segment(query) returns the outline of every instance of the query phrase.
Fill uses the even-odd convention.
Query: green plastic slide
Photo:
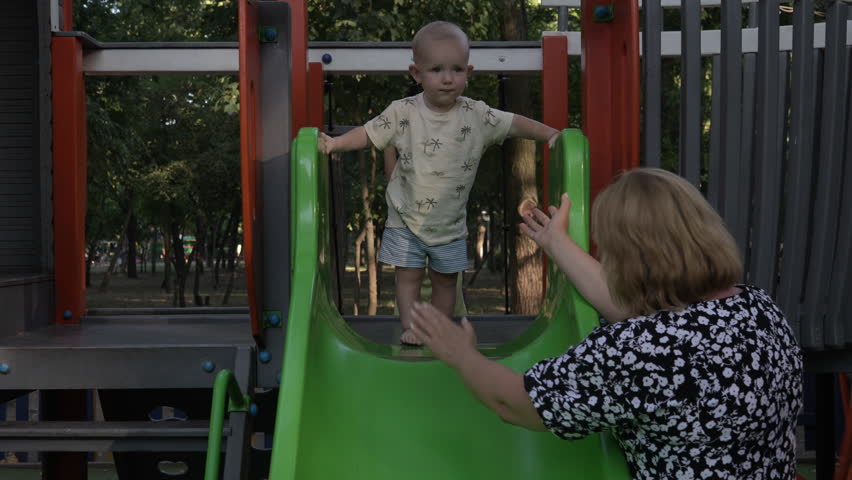
[[[454,372],[430,356],[428,350],[377,344],[353,332],[335,309],[330,289],[331,259],[328,161],[317,153],[317,129],[302,129],[292,145],[292,195],[293,283],[269,480],[310,480],[561,479],[626,479],[630,477],[620,449],[607,433],[572,442],[562,441],[550,433],[532,432],[504,423],[494,414],[478,403],[467,391]],[[482,351],[520,373],[545,357],[557,356],[588,333],[597,323],[595,311],[576,293],[563,274],[548,265],[548,289],[541,312],[528,331],[510,343]],[[587,140],[578,130],[564,130],[551,156],[549,187],[551,204],[557,203],[560,192],[567,191],[572,198],[571,235],[587,249],[589,172]]]

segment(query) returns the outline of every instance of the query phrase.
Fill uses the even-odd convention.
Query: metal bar
[[[782,113],[778,102],[779,90],[778,86],[780,70],[779,61],[779,39],[778,35],[779,17],[778,0],[765,0],[758,5],[758,18],[760,35],[759,44],[757,82],[760,87],[757,92],[758,118],[756,125],[757,140],[755,148],[756,170],[755,175],[754,220],[751,243],[754,254],[750,256],[750,281],[773,295],[776,285],[776,270],[778,226],[780,199],[781,169],[777,119]]]
[[[813,0],[801,0],[794,12],[794,42],[791,81],[791,111],[788,165],[786,172],[786,193],[781,274],[777,297],[794,333],[804,347],[814,346],[815,338],[801,329],[799,312],[802,292],[806,279],[808,221],[812,171],[814,114],[815,90],[811,85],[819,85],[818,79],[819,69],[815,68],[815,58],[813,46]]]
[[[238,74],[238,56],[236,44],[223,47],[199,46],[189,47],[185,41],[154,47],[148,43],[139,43],[130,48],[122,43],[102,43],[101,47],[85,49],[83,53],[83,71],[88,75],[134,75],[180,73]],[[355,46],[341,42],[309,43],[308,58],[310,62],[320,62],[324,54],[332,55],[332,62],[324,67],[325,72],[339,74],[371,73],[380,74],[405,74],[411,61],[410,46],[398,46],[407,42],[365,43]],[[474,43],[471,48],[471,63],[479,73],[497,73],[501,72],[532,73],[541,71],[541,57],[535,44],[520,47],[491,42],[487,46]],[[711,56],[721,53],[722,35],[719,30],[700,31],[701,56]],[[681,32],[663,31],[661,35],[661,56],[666,57],[680,57],[682,52]],[[742,52],[755,54],[758,50],[758,32],[756,28],[742,29]],[[580,56],[582,51],[581,32],[545,32],[544,35],[556,34],[567,36],[569,40],[568,56]],[[780,31],[780,50],[791,51],[794,33],[792,26],[781,26]],[[822,48],[825,44],[825,25],[821,23],[813,27],[814,48]],[[852,32],[852,20],[846,23],[846,32]],[[852,35],[847,35],[846,45],[852,44]]]
[[[744,53],[743,58],[742,124],[741,131],[743,132],[740,149],[742,161],[735,168],[738,172],[738,176],[741,180],[737,187],[740,199],[745,199],[740,213],[739,222],[735,228],[739,231],[747,230],[751,224],[753,200],[754,164],[755,116],[757,105],[756,89],[758,84],[756,72],[757,68],[757,54],[751,53]],[[751,273],[749,269],[749,262],[753,248],[748,248],[748,244],[741,252],[744,268],[745,281],[751,282]]]
[[[680,174],[694,185],[699,186],[700,182],[701,160],[701,105],[703,81],[701,65],[700,8],[694,3],[689,3],[681,9],[682,49],[683,53],[681,67],[682,80],[680,96],[681,101],[680,108]]]
[[[739,177],[740,153],[742,133],[741,111],[742,105],[742,56],[741,33],[742,11],[741,0],[728,0],[723,3],[721,9],[722,24],[721,67],[721,83],[720,87],[721,103],[720,149],[721,153],[720,169],[721,195],[718,199],[721,209],[721,214],[736,240],[741,252],[747,251],[747,231],[741,228],[741,209],[747,208],[746,199],[739,198],[739,181],[745,181]]]
[[[831,284],[833,292],[852,292],[852,258],[849,247],[852,243],[852,164],[848,159],[852,158],[852,141],[850,137],[852,133],[852,92],[847,92],[848,102],[846,124],[847,132],[845,136],[845,154],[841,157],[846,159],[840,204],[837,223],[839,229],[837,237],[837,246],[833,263],[834,267]],[[848,315],[848,310],[852,305],[848,295],[841,294],[830,295],[827,323],[842,328],[846,325],[845,319]],[[852,78],[852,51],[849,51],[847,57],[847,76],[843,83],[848,86]],[[848,344],[852,335],[852,328],[845,328],[843,343]]]
[[[712,60],[712,82],[710,140],[709,183],[707,192],[708,200],[717,211],[720,211],[720,197],[722,196],[721,187],[721,134],[721,98],[718,92],[721,90],[721,59],[719,55],[715,55]]]
[[[696,3],[700,4],[701,7],[717,7],[723,4],[724,0],[700,0],[700,2],[694,2],[694,0],[662,0],[661,3],[664,8],[681,8],[683,4]],[[580,8],[581,0],[541,0],[541,7],[555,7]],[[759,3],[759,0],[743,0],[742,3]],[[638,4],[640,8],[643,7],[643,0],[638,0]]]
[[[208,438],[208,444],[204,480],[218,480],[219,476],[220,459],[222,448],[222,435],[227,401],[229,405],[228,411],[235,409],[245,412],[248,408],[249,400],[248,395],[244,395],[236,381],[233,372],[226,370],[221,370],[216,377],[214,387],[210,418],[210,426]]]
[[[812,315],[815,322],[823,322],[830,285],[836,241],[837,228],[835,211],[840,199],[840,183],[843,159],[845,104],[837,99],[845,98],[846,86],[846,50],[843,46],[846,32],[840,28],[840,21],[846,19],[846,6],[841,2],[836,2],[827,8],[827,43],[825,51],[820,148],[818,160],[818,187],[815,192],[815,204],[812,212],[813,224],[812,255],[808,265],[808,280],[805,290],[805,311]],[[845,343],[842,324],[824,324],[824,341],[826,346],[841,346]]]
[[[661,49],[661,33],[663,29],[662,10],[660,6],[660,0],[649,0],[644,14],[642,36],[643,73],[644,97],[643,120],[642,124],[644,139],[644,165],[650,167],[661,167],[662,106],[662,72]]]

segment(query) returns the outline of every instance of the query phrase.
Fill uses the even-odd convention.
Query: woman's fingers
[[[547,225],[550,221],[550,217],[542,211],[537,208],[532,212],[535,217],[536,220],[542,225]]]

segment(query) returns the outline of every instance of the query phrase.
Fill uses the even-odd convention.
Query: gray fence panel
[[[651,167],[661,167],[661,144],[662,128],[661,124],[662,80],[661,33],[663,29],[662,14],[662,8],[659,0],[650,0],[645,3],[643,14],[643,58],[642,56],[644,95],[643,103],[644,153],[644,165]]]
[[[741,251],[746,252],[748,232],[741,215],[746,199],[739,198],[739,181],[743,181],[740,170],[741,162],[742,114],[742,2],[738,0],[730,0],[722,3],[721,10],[722,21],[721,32],[721,107],[720,146],[721,150],[720,173],[721,184],[711,188],[718,189],[722,216],[734,236]]]
[[[845,98],[846,63],[845,28],[846,6],[841,2],[835,2],[827,10],[826,42],[823,83],[820,149],[818,160],[818,187],[815,192],[815,203],[813,211],[812,253],[808,268],[808,280],[805,290],[805,312],[814,316],[811,321],[820,322],[826,312],[826,302],[832,287],[830,283],[837,231],[836,207],[840,199],[840,184],[844,151],[845,119],[845,101],[837,101]],[[828,346],[842,346],[845,341],[841,324],[826,324],[824,342]]]
[[[680,129],[679,162],[681,175],[696,186],[700,185],[701,161],[702,157],[701,152],[701,106],[703,81],[701,63],[701,8],[697,2],[688,2],[681,7],[681,62]]]
[[[719,94],[721,87],[721,59],[719,55],[714,55],[712,61],[712,81],[711,114],[710,137],[709,180],[709,187],[707,192],[708,200],[715,209],[721,213],[721,198],[722,194],[719,187],[721,183],[721,159],[722,155],[721,138],[721,95]]]
[[[773,295],[775,287],[777,252],[778,222],[780,202],[781,167],[777,120],[782,113],[779,103],[779,83],[780,79],[779,56],[779,13],[777,0],[763,0],[758,7],[758,62],[757,81],[760,86],[757,92],[758,111],[756,124],[755,171],[754,223],[752,227],[752,252],[749,265],[749,280]]]
[[[840,221],[841,231],[838,246],[838,255],[846,255],[845,265],[846,271],[845,279],[841,285],[839,292],[852,292],[852,255],[849,251],[852,244],[852,197],[852,163],[850,159],[852,155],[852,89],[848,92],[847,127],[845,154],[844,158],[846,159]],[[830,306],[829,315],[840,321],[841,314],[848,316],[852,308],[852,295],[842,295],[834,295],[833,302]],[[852,82],[852,49],[848,49],[848,66],[847,85]],[[852,344],[852,328],[846,328],[846,345]],[[849,14],[852,18],[852,8],[848,8]]]
[[[741,162],[737,167],[739,173],[737,189],[742,200],[739,213],[740,229],[745,231],[748,236],[748,227],[752,219],[753,205],[752,200],[754,160],[755,118],[755,113],[757,109],[757,98],[756,94],[757,82],[757,53],[745,53],[743,57],[742,69],[743,73],[742,108],[742,133],[740,153]],[[750,272],[748,268],[752,248],[748,248],[751,242],[746,241],[739,243],[744,267],[744,274],[746,282],[751,282]]]
[[[776,296],[793,330],[803,345],[814,345],[816,336],[814,331],[805,332],[800,322],[800,305],[806,272],[807,236],[809,229],[809,210],[814,142],[814,107],[816,100],[814,85],[819,85],[815,80],[819,74],[813,48],[813,0],[801,0],[799,7],[794,10],[793,49],[793,61],[791,79],[791,111],[788,162],[786,172],[786,198],[784,212],[784,228],[780,284]]]

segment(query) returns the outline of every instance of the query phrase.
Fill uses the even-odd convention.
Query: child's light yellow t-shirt
[[[366,131],[374,146],[381,150],[390,145],[396,147],[398,158],[386,191],[388,210],[387,227],[407,227],[425,244],[431,246],[446,244],[467,237],[466,205],[483,151],[490,145],[502,143],[512,124],[513,114],[491,108],[483,102],[463,97],[458,98],[454,107],[446,113],[434,112],[425,105],[421,94],[395,101],[379,115],[365,124]]]

